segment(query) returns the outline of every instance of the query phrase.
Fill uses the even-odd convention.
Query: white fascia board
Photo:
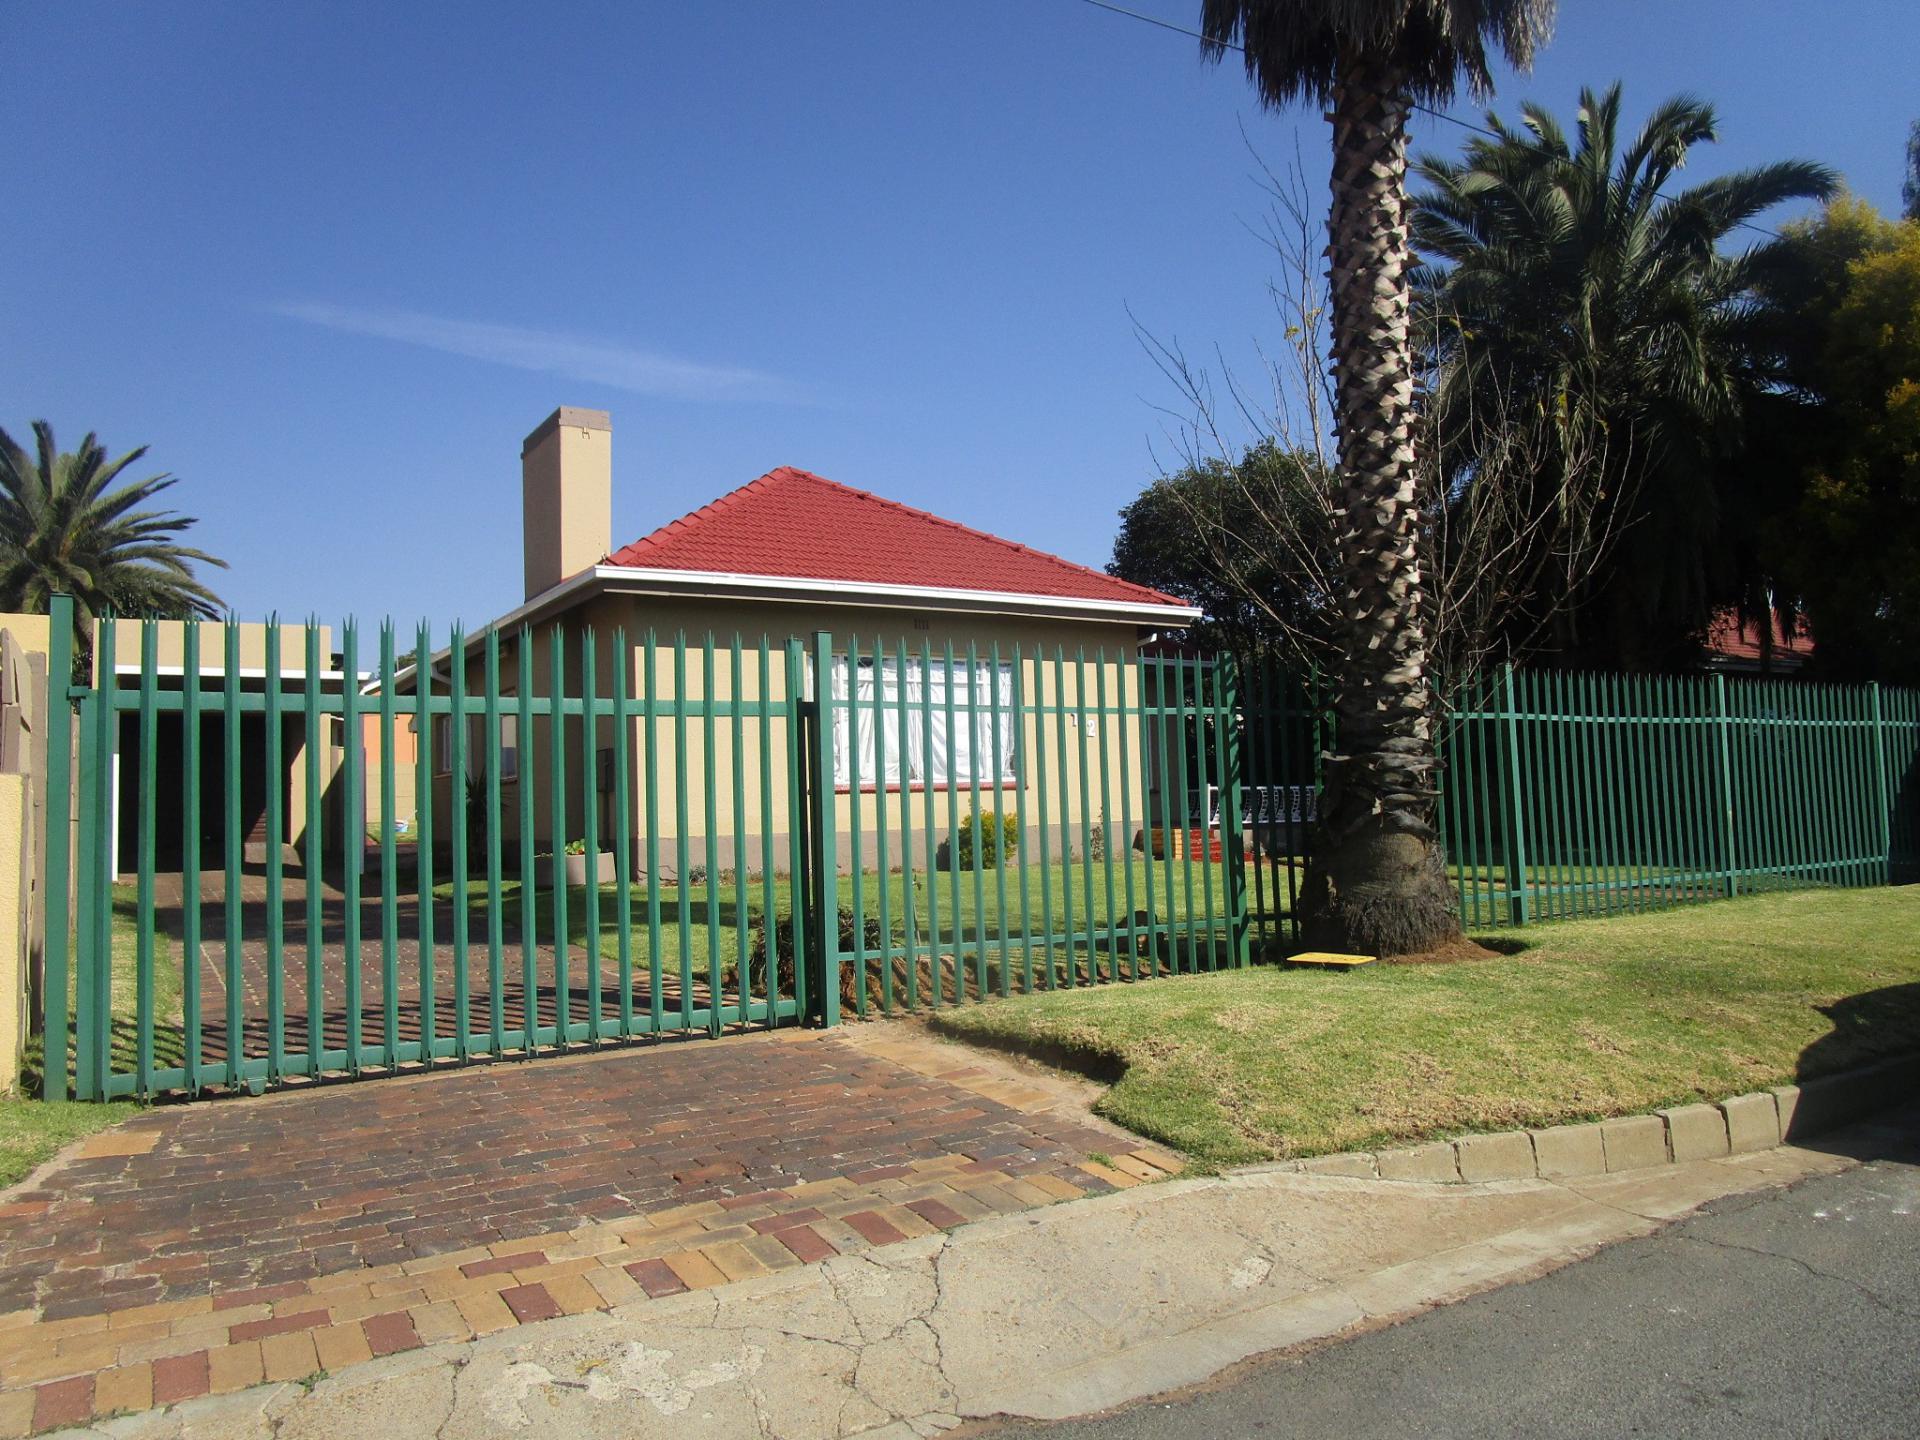
[[[805,603],[833,601],[899,608],[953,610],[985,613],[1062,616],[1175,627],[1198,621],[1202,613],[1197,607],[946,587],[918,586],[724,572],[609,566],[596,566],[591,573],[613,590],[724,598],[753,598]]]
[[[232,673],[241,678],[268,678],[271,673],[283,679],[305,679],[307,674],[304,668],[287,668],[274,673],[262,667],[242,666]],[[143,666],[136,662],[116,662],[115,676],[140,676],[143,672]],[[186,672],[183,665],[164,664],[155,666],[154,672],[157,677],[183,677]],[[323,669],[316,674],[321,681],[343,681],[349,678],[344,671]],[[219,663],[203,662],[198,671],[203,676],[219,676],[227,673]],[[363,677],[373,672],[362,672]]]

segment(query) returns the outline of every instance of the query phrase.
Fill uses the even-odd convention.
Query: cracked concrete
[[[299,1440],[367,1431],[453,1440],[544,1440],[548,1437],[754,1436],[780,1440],[909,1440],[989,1416],[1064,1418],[1196,1384],[1252,1355],[1358,1332],[1492,1286],[1540,1275],[1614,1241],[1649,1234],[1710,1200],[1848,1168],[1839,1155],[1787,1148],[1569,1182],[1517,1180],[1468,1185],[1373,1180],[1262,1169],[1168,1182],[1015,1214],[781,1274],[551,1321],[351,1367],[312,1386],[276,1385],[101,1423],[88,1433],[130,1440]]]

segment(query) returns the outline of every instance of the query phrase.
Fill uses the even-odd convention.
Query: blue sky
[[[519,601],[519,440],[561,402],[613,412],[616,545],[779,464],[795,464],[1098,566],[1109,556],[1116,509],[1152,477],[1168,388],[1134,337],[1128,309],[1157,334],[1248,360],[1274,327],[1263,293],[1272,257],[1243,226],[1263,211],[1240,126],[1278,163],[1300,150],[1316,192],[1324,183],[1327,129],[1315,114],[1260,112],[1237,66],[1202,66],[1193,41],[1068,0],[584,5],[327,3],[13,3],[0,10],[0,185],[0,423],[17,435],[44,416],[70,444],[91,427],[117,452],[146,442],[205,546],[233,564],[213,582],[239,613],[483,620]],[[1680,89],[1715,100],[1725,139],[1697,155],[1688,178],[1791,154],[1826,161],[1882,210],[1897,211],[1906,126],[1919,112],[1920,9],[1907,0],[1564,0],[1557,37],[1529,77],[1501,76],[1497,107],[1531,96],[1568,115],[1580,84],[1625,80],[1630,117]],[[1196,0],[1131,0],[1136,8],[1191,25]],[[1455,149],[1461,132],[1426,120],[1420,145]]]

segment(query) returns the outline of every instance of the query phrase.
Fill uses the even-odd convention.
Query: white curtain
[[[838,706],[834,709],[835,784],[851,786],[856,743],[859,784],[895,786],[905,784],[970,784],[976,777],[984,784],[1014,780],[1015,730],[1012,666],[955,661],[950,673],[945,659],[934,660],[924,675],[921,660],[909,656],[903,678],[897,658],[862,658],[850,688],[847,658],[834,656],[831,696],[844,707],[851,688],[852,714]],[[899,710],[903,683],[907,714],[903,738]],[[949,735],[947,709],[950,689],[953,708],[953,733]],[[999,716],[999,749],[995,771],[995,713]],[[880,703],[877,723],[873,708],[877,689]]]

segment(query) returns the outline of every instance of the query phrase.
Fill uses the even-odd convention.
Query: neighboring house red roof
[[[1706,638],[1706,648],[1710,661],[1757,666],[1761,660],[1762,627],[1759,623],[1742,620],[1733,609],[1725,609],[1716,614],[1709,626]],[[1811,658],[1814,650],[1813,635],[1803,619],[1790,625],[1777,615],[1772,618],[1773,634],[1772,663],[1784,669],[1798,668]]]
[[[1184,605],[1169,595],[798,469],[783,466],[612,553],[608,563],[618,566],[982,591],[1152,605]]]

